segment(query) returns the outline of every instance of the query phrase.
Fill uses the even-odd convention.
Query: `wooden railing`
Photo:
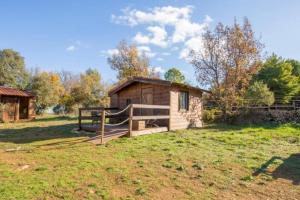
[[[110,126],[117,126],[123,124],[125,124],[128,120],[128,136],[131,137],[132,135],[132,125],[134,120],[139,120],[160,119],[170,119],[170,111],[169,111],[169,115],[154,115],[134,116],[134,109],[144,109],[163,110],[170,110],[170,106],[166,105],[156,105],[136,104],[130,104],[124,109],[118,112],[112,113],[114,112],[107,112],[110,110],[117,110],[117,108],[111,108],[95,107],[83,108],[79,108],[79,114],[78,121],[79,129],[82,129],[82,120],[87,120],[91,119],[91,120],[95,118],[95,116],[82,116],[82,111],[96,111],[100,114],[98,116],[100,120],[100,125],[97,131],[100,136],[101,140],[101,143],[103,143],[105,134],[105,125]],[[125,113],[128,109],[128,116],[125,120],[120,123],[116,124],[107,124],[106,122],[106,118],[111,118],[119,114]]]
[[[155,115],[147,116],[149,115],[143,116],[134,116],[134,110],[135,108],[144,109],[148,109],[163,110],[170,110],[170,106],[166,105],[156,105],[138,104],[131,104],[130,108],[129,109],[129,128],[128,126],[129,133],[129,137],[133,136],[132,135],[132,121],[137,120],[141,120],[158,119],[170,119],[170,111],[169,111],[169,115]]]

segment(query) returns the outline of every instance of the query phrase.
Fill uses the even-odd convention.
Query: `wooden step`
[[[124,132],[120,132],[113,134],[105,135],[101,144],[101,136],[98,136],[90,140],[90,142],[96,145],[104,144],[109,141],[115,139],[128,135],[128,131],[122,131]]]

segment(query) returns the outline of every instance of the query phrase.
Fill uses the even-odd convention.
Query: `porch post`
[[[101,124],[101,144],[105,143],[104,142],[104,138],[105,128],[105,109],[103,108],[101,116],[102,117]]]
[[[18,121],[20,117],[19,116],[20,101],[20,98],[17,97],[15,107],[15,121]]]
[[[128,126],[129,137],[133,136],[132,135],[132,125],[133,111],[133,105],[131,104],[129,108],[129,128]]]

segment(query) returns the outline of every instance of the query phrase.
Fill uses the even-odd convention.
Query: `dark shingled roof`
[[[16,89],[8,87],[2,86],[0,86],[0,95],[14,96],[27,97],[33,97],[35,96],[31,93],[27,91],[23,90]]]
[[[199,87],[196,87],[181,83],[177,83],[165,80],[152,78],[138,77],[132,77],[134,78],[130,78],[123,82],[122,82],[114,87],[109,91],[109,96],[110,96],[118,92],[128,86],[132,84],[137,82],[142,83],[146,83],[159,85],[170,86],[176,86],[184,88],[196,90],[200,92],[210,93],[210,91],[198,88]]]

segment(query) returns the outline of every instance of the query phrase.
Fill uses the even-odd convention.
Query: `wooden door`
[[[142,104],[153,105],[153,88],[143,88],[142,91]],[[151,109],[143,109],[142,111],[142,115],[153,115],[153,110]]]
[[[28,118],[28,114],[29,100],[28,98],[20,98],[19,113],[20,117],[19,115],[20,119],[26,119]]]

